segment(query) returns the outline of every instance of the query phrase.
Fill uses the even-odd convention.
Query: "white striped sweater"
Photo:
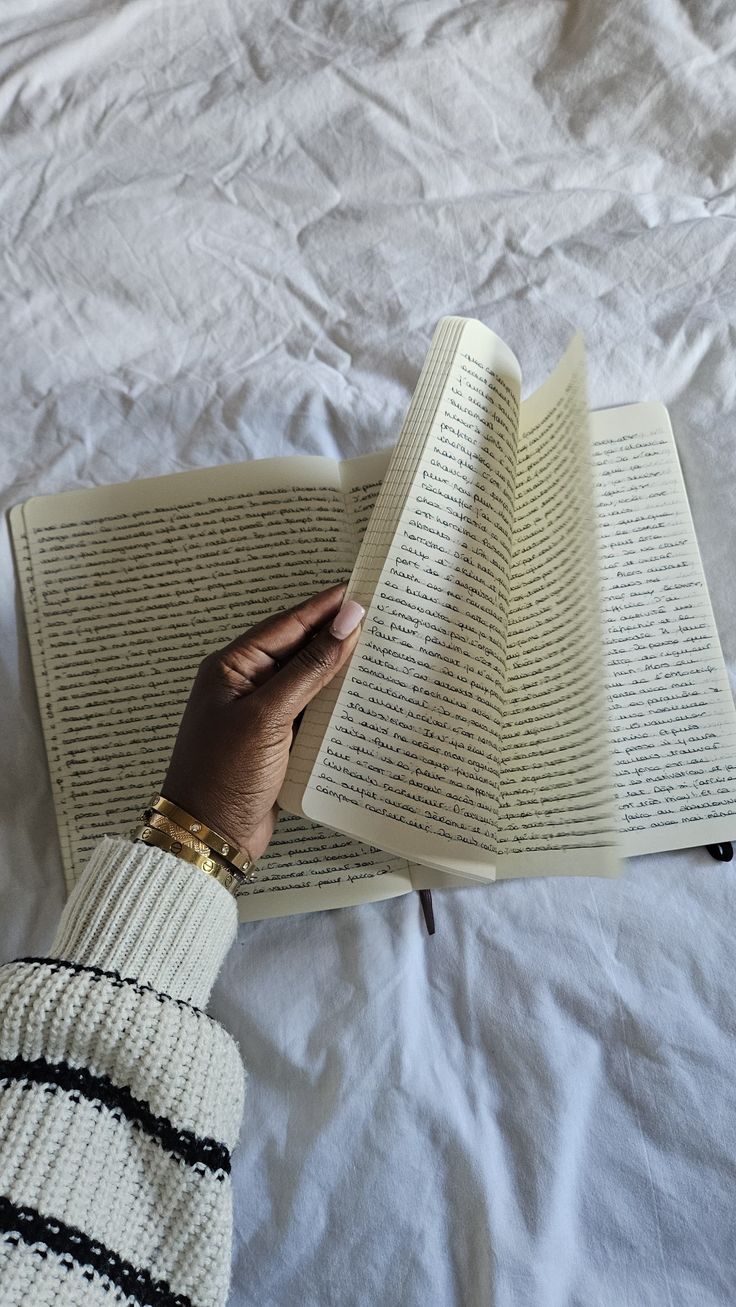
[[[216,975],[236,932],[236,902],[220,885],[166,853],[121,839],[102,840],[68,902],[48,957],[23,959],[0,968],[0,1306],[108,1307],[121,1303],[137,1307],[215,1307],[227,1302],[232,1218],[229,1159],[241,1122],[244,1077],[239,1052],[229,1035],[203,1011]]]

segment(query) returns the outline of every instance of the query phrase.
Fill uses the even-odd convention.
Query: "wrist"
[[[167,850],[196,864],[208,873],[213,874],[235,892],[245,884],[256,879],[255,860],[247,847],[235,843],[230,835],[224,834],[162,794],[155,794],[150,806],[143,814],[143,825],[136,829],[134,837]],[[220,873],[223,867],[230,873],[234,888]],[[189,850],[202,856],[192,857]]]

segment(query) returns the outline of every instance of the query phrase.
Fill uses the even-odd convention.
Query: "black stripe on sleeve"
[[[114,1113],[118,1113],[160,1145],[166,1151],[179,1157],[192,1167],[203,1167],[213,1172],[230,1173],[230,1154],[225,1145],[211,1138],[202,1137],[187,1129],[179,1129],[166,1117],[156,1115],[147,1103],[135,1097],[127,1087],[116,1085],[107,1075],[94,1073],[83,1067],[74,1067],[62,1061],[51,1063],[42,1058],[32,1060],[17,1057],[12,1059],[0,1059],[0,1081],[21,1081],[55,1087],[102,1105]]]
[[[37,1209],[18,1205],[7,1198],[0,1196],[0,1234],[4,1243],[13,1245],[21,1241],[43,1258],[50,1252],[56,1255],[68,1270],[75,1262],[85,1278],[91,1281],[97,1273],[103,1282],[118,1288],[126,1295],[146,1307],[193,1307],[192,1301],[187,1295],[174,1292],[165,1280],[157,1279],[148,1271],[122,1258],[107,1246],[91,1238],[82,1231],[59,1220],[42,1215]]]
[[[172,1003],[191,1012],[194,1016],[209,1021],[213,1021],[201,1009],[183,999],[174,997],[153,987],[149,984],[137,981],[114,970],[106,970],[93,965],[82,964],[68,959],[52,957],[25,957],[14,961],[11,965],[19,964],[41,966],[52,971],[66,970],[87,976],[92,980],[107,980],[115,987],[130,987],[136,992],[149,995],[163,1003]]]

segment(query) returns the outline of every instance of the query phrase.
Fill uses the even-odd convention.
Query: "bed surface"
[[[734,496],[736,485],[735,255],[736,20],[728,4],[639,3],[310,3],[238,5],[225,0],[13,0],[4,6],[0,55],[3,387],[0,450],[3,509],[31,495],[242,459],[296,453],[361,454],[394,441],[436,320],[447,312],[479,317],[502,335],[522,359],[526,392],[544,377],[577,327],[586,335],[593,406],[659,398],[669,406],[731,681],[736,671]],[[241,1144],[235,1158],[233,1306],[498,1307],[721,1307],[736,1300],[733,1211],[736,1158],[736,870],[698,850],[631,861],[620,882],[544,880],[436,895],[437,937],[424,935],[417,898],[242,927],[215,991],[213,1009],[238,1039],[251,1077]],[[43,952],[63,903],[62,876],[36,704],[6,532],[2,541],[1,958]]]

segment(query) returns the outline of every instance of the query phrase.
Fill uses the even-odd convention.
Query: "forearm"
[[[86,1307],[120,1301],[150,1305],[217,1307],[225,1302],[229,1278],[231,1217],[229,1154],[239,1132],[244,1077],[236,1045],[203,1011],[215,976],[236,931],[236,901],[209,876],[209,857],[197,869],[173,855],[178,838],[169,853],[120,840],[103,842],[67,905],[49,959],[27,959],[0,969],[0,1307],[68,1303]],[[258,859],[269,844],[297,719],[312,699],[346,664],[358,640],[363,608],[351,600],[341,608],[345,587],[339,584],[258,624],[203,660],[191,691],[164,784],[166,798],[192,815],[187,833],[219,832],[222,857],[235,847]]]
[[[103,841],[68,903],[48,959],[25,959],[0,969],[0,1305],[42,1302],[109,1305],[118,1289],[141,1303],[223,1304],[228,1294],[231,1234],[230,1151],[237,1138],[242,1113],[243,1071],[234,1041],[202,1011],[236,928],[236,904],[223,888],[170,855],[121,840]]]

